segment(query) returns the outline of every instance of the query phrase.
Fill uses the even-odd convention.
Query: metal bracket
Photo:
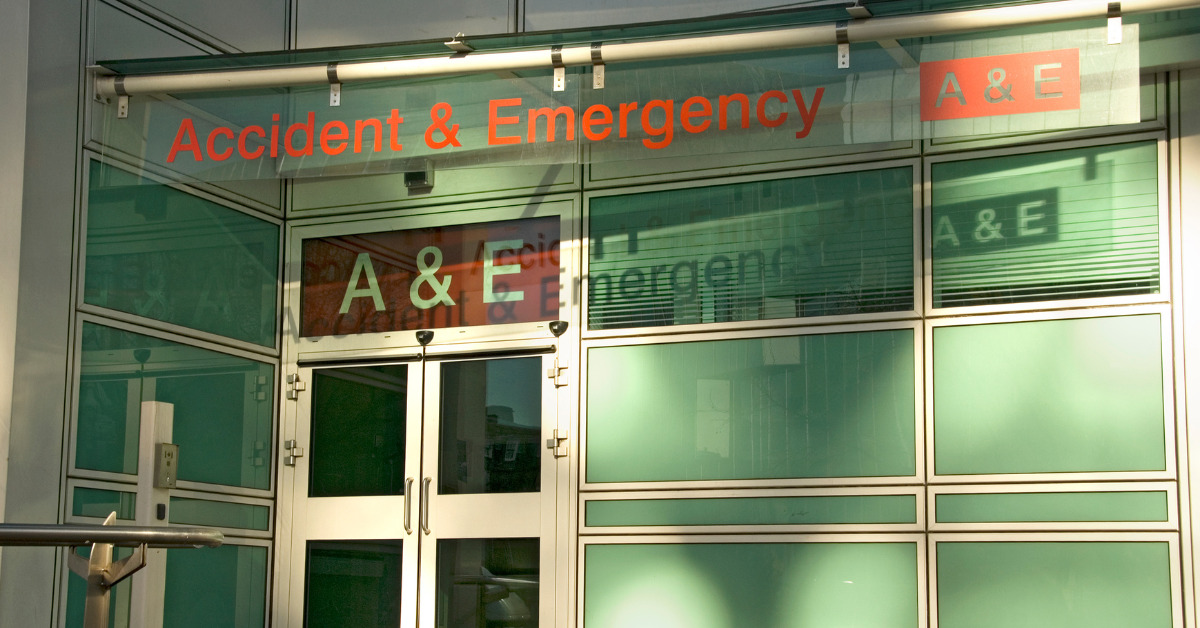
[[[567,456],[569,451],[567,442],[569,437],[569,432],[566,430],[554,429],[552,438],[547,439],[546,444],[547,448],[554,450],[554,456],[558,458]]]
[[[306,390],[306,384],[299,378],[297,374],[289,374],[287,377],[287,387],[286,398],[290,400],[297,400],[300,392]]]
[[[592,44],[591,49],[591,57],[593,65],[593,89],[603,89],[605,85],[605,64],[601,52],[602,43],[598,42]]]
[[[129,95],[124,87],[125,76],[117,76],[114,80],[113,86],[118,96],[117,105],[117,119],[127,119],[129,111]]]
[[[341,91],[342,85],[338,76],[337,67],[337,63],[329,63],[327,67],[327,74],[330,84],[330,94],[329,107],[335,107],[340,106],[341,98]]]
[[[557,356],[553,366],[547,370],[547,377],[553,380],[555,388],[568,386],[566,375],[568,365],[564,360],[561,364]]]
[[[459,53],[467,53],[472,52],[476,49],[465,41],[465,33],[460,32],[455,35],[453,39],[445,43],[446,46],[452,50]]]
[[[562,60],[562,46],[556,45],[551,48],[551,59],[554,69],[553,91],[558,92],[565,91],[565,66]]]
[[[1109,2],[1108,6],[1107,15],[1108,20],[1107,22],[1108,30],[1107,43],[1110,45],[1120,44],[1122,41],[1122,27],[1121,2]]]
[[[285,442],[284,447],[286,455],[284,462],[286,466],[295,466],[297,459],[304,456],[304,449],[297,446],[297,440],[289,440]]]
[[[835,28],[835,32],[837,43],[837,66],[840,70],[849,68],[850,63],[849,59],[850,55],[850,51],[848,33],[848,21],[838,21]]]

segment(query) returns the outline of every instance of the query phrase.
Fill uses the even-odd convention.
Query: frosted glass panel
[[[917,549],[914,543],[727,543],[719,544],[590,545],[585,549],[584,628],[674,627],[699,628],[771,628],[852,626],[858,628],[912,628],[918,625]]]
[[[711,525],[783,525],[916,523],[916,497],[911,495],[866,496],[860,495],[841,496],[665,499],[594,500],[586,502],[586,526],[678,526]]]
[[[937,474],[1135,471],[1165,470],[1166,466],[1160,321],[1157,315],[942,327],[934,329],[934,434]]]
[[[942,494],[936,496],[936,514],[938,522],[1033,522],[1054,521],[1077,522],[1108,521],[1168,521],[1168,495],[1166,491],[1141,491],[1115,492],[962,494]]]
[[[824,477],[901,476],[915,474],[915,380],[912,330],[895,330],[855,333],[599,348],[588,350],[587,453],[586,477],[589,482],[629,482]]]
[[[72,499],[72,514],[78,516],[105,518],[115,511],[118,520],[135,520],[136,493],[82,487],[78,487],[73,490]]]
[[[1169,548],[1166,542],[1047,542],[937,543],[937,615],[939,628],[1127,628],[1164,628],[1172,626]]]

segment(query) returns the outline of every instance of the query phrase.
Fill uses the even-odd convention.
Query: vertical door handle
[[[410,477],[406,478],[404,492],[404,510],[403,517],[404,527],[407,534],[412,534],[413,530],[411,523],[411,493],[414,482],[414,478]]]
[[[421,501],[420,526],[425,535],[429,535],[431,531],[429,527],[429,510],[430,488],[432,480],[430,477],[425,477],[422,482]]]

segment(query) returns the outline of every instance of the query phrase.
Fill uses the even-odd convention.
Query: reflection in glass
[[[275,346],[279,253],[279,226],[93,160],[90,164],[84,298],[88,303],[265,346]]]
[[[313,372],[312,400],[311,457],[309,495],[315,497],[381,495],[402,495],[404,491],[405,418],[407,393],[407,365],[385,365],[377,366],[317,370]]]
[[[932,271],[934,307],[953,307],[1158,293],[1160,289],[1159,248],[1158,148],[1154,141],[938,163],[931,170]]]
[[[311,542],[307,546],[307,559],[305,625],[311,628],[394,628],[400,624],[400,607],[402,576],[402,541],[381,541],[363,542],[337,541]]]
[[[531,628],[538,625],[539,581],[539,553],[538,538],[515,539],[440,539],[437,544],[437,610],[436,623],[439,628]]]
[[[540,488],[541,424],[541,357],[516,358],[445,363],[442,367],[442,395],[439,476],[439,494],[462,494],[536,492]]]
[[[909,167],[599,197],[590,200],[589,228],[588,329],[606,329],[903,311],[913,308],[913,227],[912,172]]]
[[[273,365],[85,322],[82,329],[82,370],[80,381],[75,465],[80,468],[131,474],[136,473],[142,403],[152,401],[168,403],[173,407],[173,441],[180,446],[179,480],[263,489],[269,489],[274,375]]]

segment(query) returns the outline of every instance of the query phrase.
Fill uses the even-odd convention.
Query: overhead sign
[[[559,317],[560,264],[558,216],[519,220],[308,239],[302,245],[301,335],[306,337],[553,320]]]
[[[550,74],[536,71],[344,85],[338,106],[330,106],[328,86],[131,100],[129,119],[106,118],[104,146],[200,180],[342,176],[477,167],[575,163],[608,164],[650,159],[679,159],[742,153],[749,159],[795,159],[815,149],[1123,124],[1140,122],[1140,75],[1137,24],[1124,24],[1122,44],[1109,46],[1105,28],[1067,30],[1030,35],[929,42],[905,46],[902,51],[871,48],[855,52],[849,69],[838,69],[833,48],[811,48],[758,54],[610,65],[604,89],[592,89],[587,68],[570,71],[563,91],[554,91]]]

